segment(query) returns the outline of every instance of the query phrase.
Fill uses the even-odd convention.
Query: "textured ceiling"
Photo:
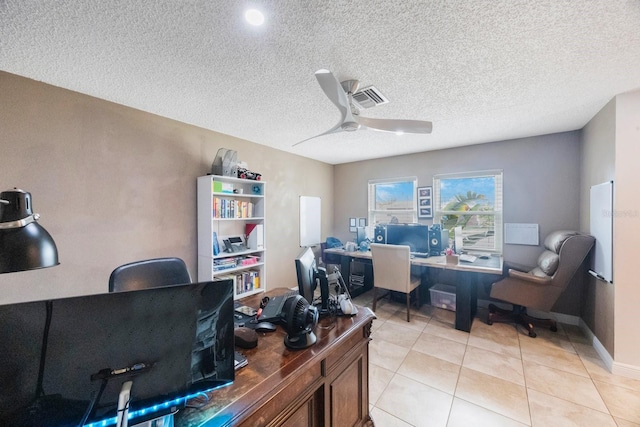
[[[23,76],[333,164],[577,129],[581,128],[616,94],[640,88],[640,0],[460,0],[423,1],[369,0],[314,1],[174,0],[55,0],[0,0],[0,70]],[[401,135],[364,130],[321,137],[292,148],[294,143],[326,131],[338,122],[341,114],[320,89],[313,73],[322,67],[331,70],[339,80],[359,79],[362,86],[375,85],[391,102],[362,112],[366,117],[425,120],[433,121],[432,135]],[[243,21],[243,11],[251,5],[263,9],[267,20],[261,28],[251,27]]]

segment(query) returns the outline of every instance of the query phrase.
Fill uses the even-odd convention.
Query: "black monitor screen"
[[[315,256],[311,248],[307,247],[301,251],[301,253],[296,257],[295,262],[297,277],[299,293],[301,295],[311,304],[313,304],[314,294],[317,284],[316,280],[317,278],[317,270]]]
[[[124,382],[133,380],[129,413],[133,418],[130,423],[150,418],[151,407],[178,409],[183,406],[186,396],[232,383],[234,375],[233,298],[232,281],[228,280],[59,299],[50,302],[51,317],[41,391],[36,399],[37,382],[48,304],[43,301],[0,306],[0,425],[11,420],[11,425],[77,425],[83,418],[88,425],[113,425],[116,421],[118,396]]]
[[[386,243],[389,244],[402,245],[406,245],[410,246],[410,251],[417,253],[429,253],[429,229],[427,225],[417,224],[389,224],[386,226],[387,230]]]

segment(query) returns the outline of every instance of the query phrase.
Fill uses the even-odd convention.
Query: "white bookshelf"
[[[214,175],[197,177],[198,282],[227,277],[234,279],[234,299],[264,292],[266,283],[265,278],[266,247],[265,230],[265,182]],[[256,247],[247,247],[247,225],[254,226],[254,233],[260,233]],[[233,245],[233,252],[226,250],[224,239],[240,238],[241,242]],[[217,238],[219,251],[214,254],[214,233]]]

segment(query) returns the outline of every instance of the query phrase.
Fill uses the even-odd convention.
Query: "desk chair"
[[[544,242],[545,250],[539,257],[536,267],[527,272],[509,269],[507,275],[501,280],[491,285],[490,297],[510,303],[513,307],[512,311],[501,309],[493,304],[489,305],[488,325],[494,322],[503,322],[521,324],[527,329],[530,337],[535,338],[534,324],[546,326],[552,331],[557,331],[556,321],[549,319],[540,319],[532,317],[527,314],[527,308],[548,312],[565,289],[593,246],[595,241],[594,237],[573,231],[556,231],[548,235]]]
[[[370,246],[372,254],[372,259],[374,279],[373,310],[375,313],[377,300],[377,291],[379,288],[406,294],[407,322],[410,322],[410,293],[420,285],[420,277],[411,275],[410,251],[410,247],[405,245],[396,245],[378,244],[372,243]]]
[[[326,269],[328,274],[333,273],[333,266],[337,266],[339,271],[341,266],[342,258],[339,254],[325,254],[324,250],[328,247],[326,242],[321,242],[321,259]]]
[[[191,279],[186,266],[183,260],[178,258],[159,258],[139,261],[123,265],[116,268],[111,274],[109,280],[109,292],[113,292],[137,290],[154,287],[158,287],[181,284],[191,283]]]

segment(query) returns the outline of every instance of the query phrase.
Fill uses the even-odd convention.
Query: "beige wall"
[[[590,226],[590,187],[604,182],[613,180],[615,175],[615,125],[616,105],[615,100],[611,100],[582,130],[581,135],[582,142],[581,189],[580,216],[582,229],[588,230]],[[614,289],[613,285],[600,281],[589,275],[586,280],[581,317],[610,355],[614,355]]]
[[[335,196],[334,223],[334,235],[344,241],[355,238],[348,231],[348,217],[367,217],[367,184],[370,179],[417,176],[419,185],[432,185],[432,177],[436,174],[497,169],[504,170],[504,222],[539,223],[541,242],[550,231],[561,229],[581,229],[579,217],[580,199],[580,153],[579,132],[566,132],[556,134],[449,149],[345,164],[335,166],[334,192]],[[535,265],[537,257],[542,250],[540,246],[504,245],[505,260],[527,265]],[[572,284],[553,310],[579,316],[581,281]]]
[[[266,279],[268,288],[296,285],[293,259],[299,251],[298,241],[299,225],[298,204],[300,195],[322,197],[322,223],[323,237],[332,229],[333,166],[207,130],[6,73],[0,71],[0,159],[2,163],[0,182],[2,191],[16,187],[32,192],[34,211],[41,214],[40,222],[53,236],[59,249],[60,265],[49,269],[0,275],[0,304],[56,297],[106,292],[109,274],[118,265],[136,260],[164,256],[176,256],[185,259],[192,277],[196,279],[196,177],[207,174],[218,149],[222,147],[237,150],[239,159],[247,162],[251,169],[260,172],[267,183],[267,210],[266,233],[267,255]]]
[[[626,368],[635,369],[636,377],[640,379],[640,330],[637,325],[640,302],[640,287],[638,281],[638,243],[640,239],[640,200],[638,196],[638,167],[640,156],[640,90],[616,96],[616,126],[614,196],[613,273],[615,310],[614,325],[615,335],[614,372],[619,369],[625,372]]]

